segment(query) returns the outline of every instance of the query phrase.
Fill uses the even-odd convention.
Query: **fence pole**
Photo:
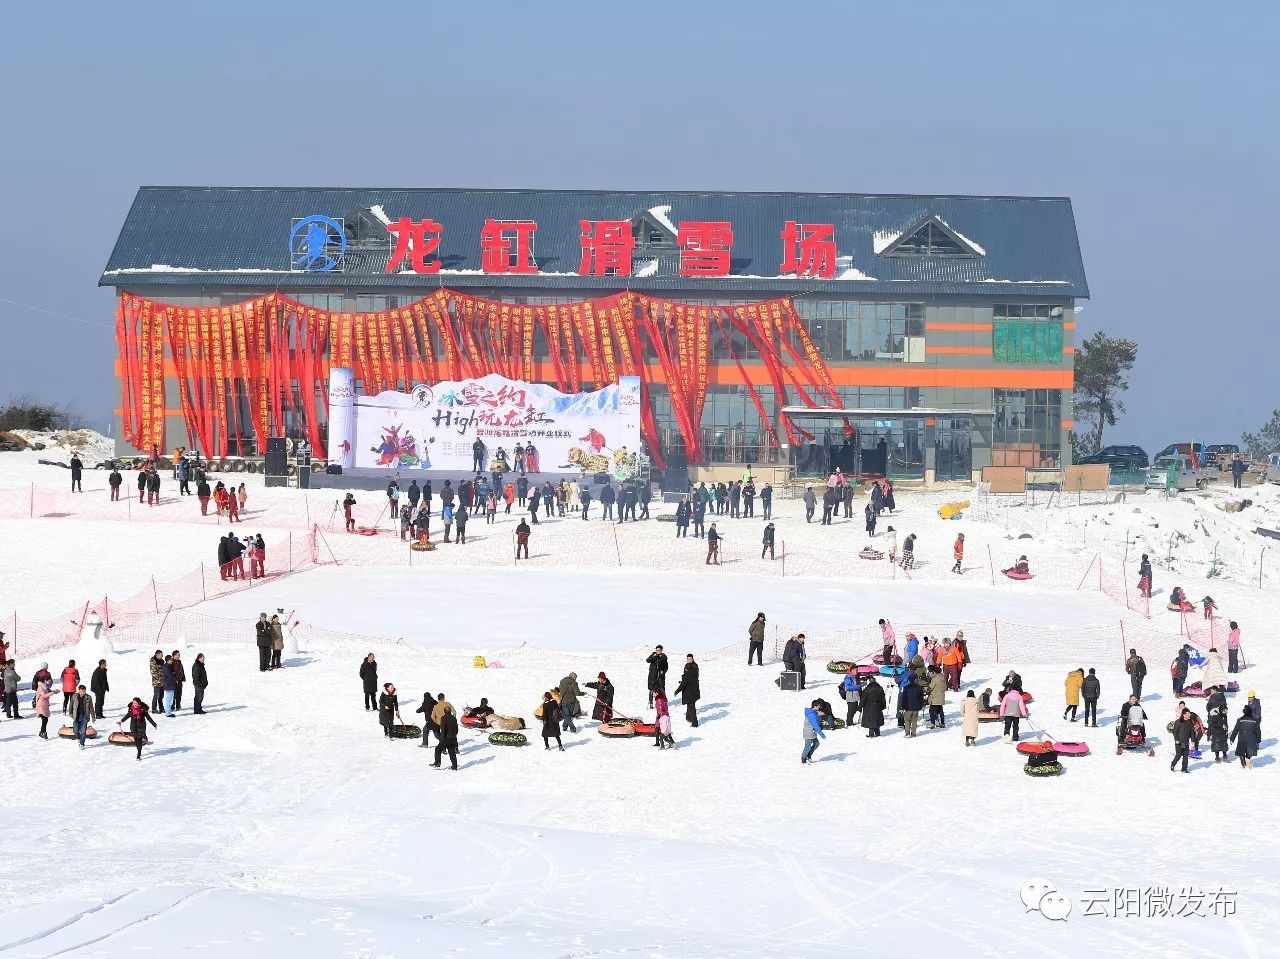
[[[29,493],[29,518],[34,518],[34,482],[30,484]]]
[[[994,562],[991,548],[989,543],[988,547],[989,565],[990,577],[993,588],[995,584],[994,571]]]
[[[171,604],[166,612],[157,631],[156,644],[158,646],[162,645],[161,640],[163,629],[171,612],[172,612],[173,607]]]
[[[1259,564],[1259,589],[1263,589],[1263,563],[1266,551],[1265,545],[1261,550]]]
[[[289,563],[288,568],[291,572],[293,568],[292,561],[292,533],[291,530],[288,534],[288,557]]]
[[[151,579],[151,583],[153,592],[153,602],[155,609],[155,613],[159,614],[158,601],[158,597],[154,575]]]
[[[616,528],[617,524],[611,524],[613,528],[613,536],[615,544],[615,550],[618,566],[621,568],[623,564],[621,559],[620,550],[620,546],[617,535]]]
[[[995,641],[995,659],[996,663],[1000,663],[999,644],[999,639],[998,620],[993,620],[993,624]]]
[[[1127,642],[1125,636],[1124,622],[1122,618],[1119,622],[1121,643],[1122,643],[1122,663],[1127,660]]]
[[[205,581],[205,565],[201,562],[200,570],[200,574],[202,590],[202,600],[207,602],[207,593]]]
[[[786,573],[786,542],[784,539],[782,542],[781,573],[781,577],[785,579]]]

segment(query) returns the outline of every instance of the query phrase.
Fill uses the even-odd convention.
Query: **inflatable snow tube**
[[[884,654],[877,654],[872,657],[872,662],[878,665],[888,665],[883,655]],[[903,664],[903,658],[895,653],[892,657],[891,665],[900,666]]]
[[[1166,606],[1167,610],[1177,612],[1194,612],[1196,608],[1195,605],[1189,602],[1185,602],[1180,605],[1175,603],[1168,603]]]
[[[603,736],[623,738],[635,736],[636,730],[634,722],[627,720],[611,720],[605,723],[601,723],[598,728],[598,732]]]
[[[1033,765],[1029,762],[1023,766],[1023,771],[1028,775],[1039,777],[1049,777],[1059,775],[1063,772],[1063,767],[1060,762],[1055,761],[1039,765]]]
[[[394,724],[389,727],[389,731],[390,738],[397,739],[413,739],[421,737],[421,728],[415,725]]]
[[[435,551],[437,548],[436,544],[428,540],[429,541],[415,541],[410,544],[410,550],[417,551],[423,552],[428,551]]]
[[[1022,696],[1024,703],[1029,704],[1034,701],[1032,694],[1023,691]]]
[[[522,746],[527,745],[528,741],[527,737],[521,733],[509,731],[497,731],[490,734],[488,738],[488,742],[494,745],[509,746]]]
[[[636,736],[654,736],[657,732],[657,724],[641,722],[638,721],[633,723],[634,732]]]
[[[1181,695],[1185,697],[1200,698],[1206,698],[1208,694],[1203,688],[1201,682],[1197,682],[1184,687]]]
[[[841,729],[846,728],[846,723],[844,719],[837,717],[832,717],[832,729]]]
[[[121,731],[110,733],[108,740],[109,744],[124,746],[131,746],[135,745],[133,734]],[[150,740],[144,739],[143,744],[147,744]]]
[[[881,665],[877,667],[877,671],[878,675],[893,676],[899,675],[903,671],[901,666]]]
[[[522,730],[526,728],[525,722],[522,718],[516,717],[511,717],[494,714],[490,719],[489,724],[489,728],[494,728],[499,730],[512,731]]]
[[[885,559],[884,552],[867,547],[859,551],[858,555],[860,559],[877,561]]]
[[[1051,743],[1040,741],[1024,741],[1017,744],[1016,749],[1019,753],[1032,756],[1039,756],[1051,753],[1056,753]]]
[[[366,536],[377,536],[379,531],[375,528],[364,526],[359,526],[356,531],[359,535]]]
[[[990,711],[979,711],[978,716],[978,720],[980,723],[987,722],[999,722],[1001,718],[997,710],[992,710]]]
[[[970,501],[957,501],[944,504],[938,510],[938,514],[941,519],[951,519],[957,516],[970,506]]]
[[[1024,581],[1034,578],[1033,574],[1026,572],[1020,572],[1014,569],[1007,569],[1002,571],[1007,578],[1018,581]]]
[[[73,726],[62,726],[58,734],[60,738],[76,740],[78,738]],[[98,736],[94,727],[91,725],[87,728],[86,739],[94,739]]]
[[[1083,742],[1053,741],[1052,746],[1060,757],[1076,757],[1088,755],[1090,751],[1087,743]]]
[[[858,664],[855,668],[855,673],[859,676],[866,676],[878,674],[880,667],[874,664]]]
[[[827,671],[834,674],[841,674],[845,673],[852,668],[856,670],[856,665],[853,661],[838,660],[828,662],[826,666]]]
[[[461,725],[470,728],[487,728],[489,724],[489,720],[487,716],[474,716],[464,715],[461,719]]]

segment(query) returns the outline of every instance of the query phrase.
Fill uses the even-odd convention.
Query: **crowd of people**
[[[217,549],[217,562],[221,579],[231,580],[257,579],[266,576],[266,544],[261,534],[251,535],[242,540],[232,531],[220,537]],[[247,573],[245,567],[246,558],[249,564]]]

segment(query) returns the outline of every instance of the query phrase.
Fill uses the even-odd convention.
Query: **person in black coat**
[[[1215,763],[1225,761],[1228,748],[1228,720],[1226,695],[1220,687],[1214,687],[1206,703],[1206,716],[1211,748],[1214,754]]]
[[[106,694],[109,690],[107,671],[107,660],[101,659],[91,676],[90,690],[94,696],[94,718],[99,720],[103,719],[103,711]]]
[[[204,654],[202,653],[197,656],[192,669],[191,677],[194,690],[193,713],[197,715],[204,715],[203,700],[208,684],[207,671]]]
[[[699,672],[699,665],[695,662],[693,654],[688,653],[680,682],[673,693],[682,696],[686,709],[686,721],[695,728],[699,725],[696,707],[697,702],[700,697]]]
[[[365,710],[368,711],[377,708],[378,683],[377,678],[377,665],[373,652],[366,655],[359,668],[359,675],[362,681]]]
[[[83,464],[78,455],[74,453],[70,461],[71,483],[72,491],[78,491],[82,492],[82,478]]]
[[[1138,573],[1140,589],[1146,597],[1152,596],[1152,567],[1148,555],[1144,553],[1142,555]]]
[[[1194,723],[1192,719],[1190,710],[1183,708],[1179,716],[1173,724],[1172,734],[1175,746],[1175,754],[1169,770],[1174,771],[1179,761],[1181,760],[1182,772],[1187,773],[1191,741],[1194,736]]]
[[[784,647],[783,658],[784,668],[789,671],[797,672],[799,681],[798,685],[801,690],[805,689],[806,675],[806,661],[805,638],[804,633],[790,638]]]
[[[688,529],[692,510],[686,495],[677,506],[675,513],[676,537],[687,537]]]
[[[394,684],[388,682],[383,685],[383,691],[380,695],[378,705],[379,722],[384,730],[384,734],[388,739],[391,735],[390,730],[395,723],[401,719],[398,709],[398,698]]]
[[[542,714],[542,736],[545,750],[551,749],[549,743],[551,739],[555,740],[560,751],[565,751],[561,741],[560,722],[561,714],[559,705],[555,700],[552,694],[549,690],[544,695],[544,699],[541,706]]]
[[[646,520],[650,519],[649,507],[652,497],[652,490],[650,482],[646,481],[641,484],[639,491],[640,518]]]
[[[264,672],[268,671],[272,647],[273,636],[270,623],[265,612],[260,614],[260,618],[255,625],[256,643],[259,656],[259,671]]]
[[[159,728],[152,717],[148,708],[138,697],[134,697],[127,708],[124,716],[119,722],[129,721],[129,731],[136,749],[136,757],[140,762],[142,749],[147,740],[147,732],[146,727],[149,722],[152,727]]]
[[[1084,720],[1086,726],[1092,725],[1095,729],[1097,726],[1097,702],[1100,697],[1100,684],[1094,668],[1090,668],[1081,686],[1081,692],[1084,698],[1085,713]]]
[[[668,669],[668,659],[661,645],[657,645],[654,650],[646,659],[648,667],[647,683],[649,706],[653,707],[653,694],[661,689],[665,696],[666,676]]]
[[[1253,764],[1252,760],[1257,754],[1261,739],[1260,724],[1253,716],[1253,709],[1246,704],[1240,718],[1236,721],[1230,735],[1230,741],[1235,744],[1236,756],[1240,759],[1241,767],[1252,768]]]
[[[458,721],[451,707],[447,707],[444,711],[438,728],[435,754],[433,768],[441,768],[442,755],[447,752],[451,761],[451,769],[457,772],[458,732]]]
[[[1172,681],[1174,695],[1182,696],[1189,668],[1189,653],[1185,644],[1178,652],[1175,660]]]
[[[615,688],[605,673],[601,671],[596,682],[589,682],[584,685],[588,688],[595,690],[596,701],[592,714],[592,718],[606,724],[612,719],[613,713],[612,707],[615,693]]]
[[[868,730],[867,737],[880,737],[880,728],[884,725],[884,715],[887,703],[884,689],[878,683],[875,676],[871,676],[863,688],[861,696],[861,726]]]
[[[428,692],[425,692],[422,704],[414,712],[423,715],[422,734],[422,741],[419,748],[428,748],[430,734],[435,732],[439,741],[439,727],[432,718],[432,713],[438,700]]]
[[[905,734],[907,738],[915,738],[919,712],[924,709],[925,701],[924,692],[912,674],[900,694],[899,707],[903,713]]]

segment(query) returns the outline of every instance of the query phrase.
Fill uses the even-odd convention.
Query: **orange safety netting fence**
[[[233,563],[221,568],[216,562],[200,565],[180,578],[161,582],[154,577],[140,591],[123,598],[106,596],[86,601],[61,615],[42,620],[20,618],[16,611],[0,620],[0,627],[6,634],[10,656],[29,655],[76,643],[89,613],[96,613],[110,628],[123,629],[152,616],[162,619],[176,611],[213,599],[274,582],[281,577],[315,565],[315,536],[289,534],[266,544],[263,575],[252,576],[247,556],[242,559],[242,569]]]

